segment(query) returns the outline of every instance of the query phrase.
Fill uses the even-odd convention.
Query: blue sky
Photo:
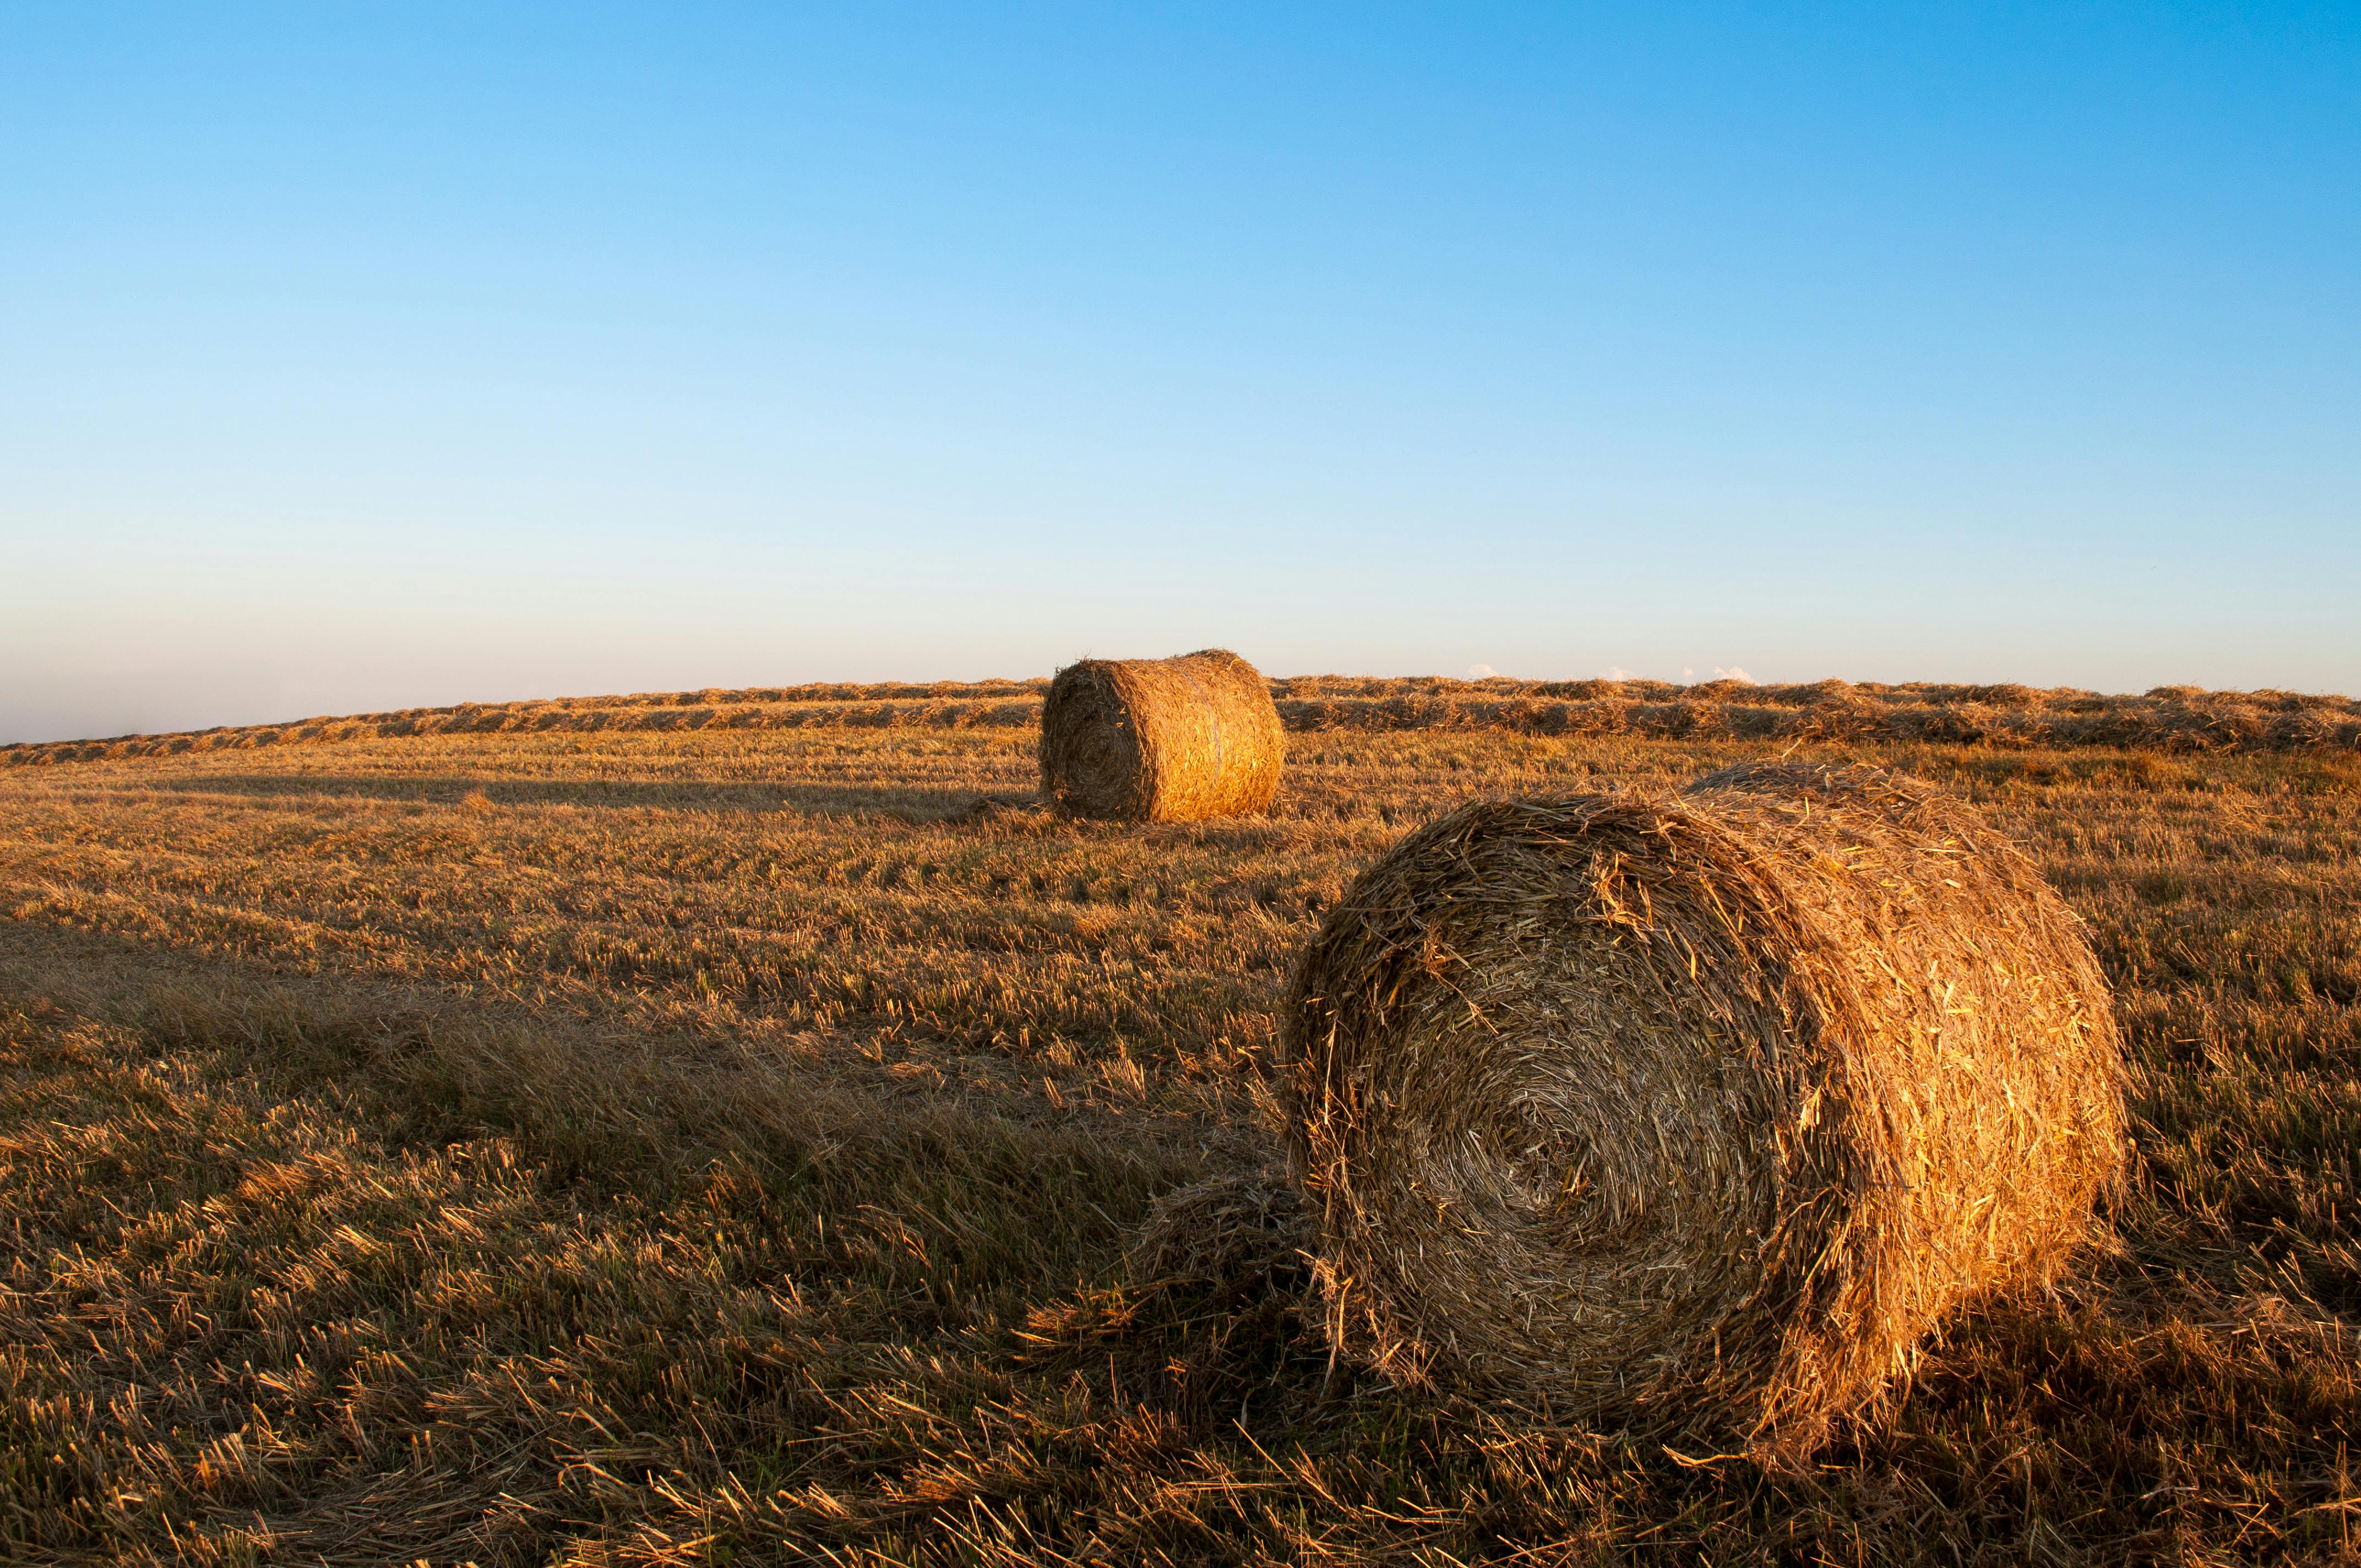
[[[1450,7],[11,6],[0,24],[0,741],[466,700],[785,681],[1040,674],[1074,657],[1233,645],[1269,671],[1934,679],[2361,690],[2361,8],[1454,6]]]

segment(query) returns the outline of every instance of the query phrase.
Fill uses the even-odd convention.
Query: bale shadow
[[[307,773],[210,775],[147,782],[139,787],[184,795],[230,795],[268,801],[364,799],[413,805],[456,806],[478,795],[491,807],[564,806],[590,809],[761,814],[785,811],[808,816],[833,815],[875,816],[909,823],[979,822],[1022,809],[1023,803],[1010,795],[980,795],[972,788],[934,784],[765,782],[720,784],[683,781],[507,780],[453,775],[373,776]]]

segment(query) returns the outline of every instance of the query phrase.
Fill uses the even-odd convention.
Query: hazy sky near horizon
[[[2361,691],[2361,7],[1466,6],[22,5],[0,18],[0,742],[460,701],[804,680],[1038,675],[1074,657],[1232,645],[1268,671],[1976,680],[2134,689],[2167,683]]]

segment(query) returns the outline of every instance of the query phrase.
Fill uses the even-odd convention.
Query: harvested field
[[[1266,1171],[1279,1145],[1268,1073],[1286,965],[1359,871],[1441,807],[1489,792],[1679,784],[1743,760],[1848,761],[1859,740],[1311,724],[1290,711],[1287,782],[1267,817],[1140,828],[1065,820],[1036,808],[1032,690],[796,697],[802,712],[1001,704],[994,724],[737,726],[729,702],[572,705],[292,728],[144,757],[18,747],[0,800],[0,1559],[226,1563],[1276,1562],[2046,1563],[2356,1561],[2361,1398],[2361,772],[2351,706],[2245,707],[2347,737],[2156,750],[1887,739],[1875,760],[1959,793],[2024,845],[2092,930],[2127,1041],[2135,1177],[2111,1215],[2121,1243],[2045,1293],[2004,1294],[1953,1321],[1888,1420],[1843,1430],[1800,1475],[1536,1421],[1446,1390],[1403,1389],[1332,1362]],[[1488,703],[1477,687],[1298,693],[1284,703]],[[2186,695],[2110,701],[2162,714],[2229,701]],[[1973,700],[1992,711],[2072,717],[2047,697]],[[1657,702],[1526,690],[1503,702]],[[1899,713],[1941,705],[1854,688]]]
[[[1643,680],[1557,682],[1307,676],[1268,682],[1281,721],[1290,731],[1434,729],[1606,738],[1770,740],[1847,744],[1949,744],[2003,750],[2103,748],[2191,752],[2361,751],[2361,704],[2344,696],[2271,691],[2235,693],[2165,686],[2136,696],[2016,685],[1848,684],[1753,685],[1724,680],[1687,687]],[[185,754],[193,751],[451,734],[834,729],[1038,729],[1047,680],[928,684],[826,685],[466,705],[159,735],[0,746],[0,766]]]

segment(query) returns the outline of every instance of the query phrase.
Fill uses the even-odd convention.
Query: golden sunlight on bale
[[[1212,650],[1160,660],[1085,660],[1058,672],[1043,704],[1039,753],[1043,795],[1074,815],[1137,821],[1192,821],[1258,812],[1269,806],[1278,786],[1283,754],[1283,729],[1266,684],[1252,665],[1228,651]]]
[[[1878,770],[1749,764],[1702,778],[1675,797],[1622,794],[1473,803],[1416,832],[1362,875],[1298,964],[1285,1016],[1282,1076],[1292,1164],[1321,1230],[1317,1264],[1331,1337],[1343,1352],[1400,1381],[1443,1378],[1512,1396],[1593,1424],[1743,1447],[1768,1463],[1800,1458],[1909,1366],[1920,1338],[1961,1300],[1997,1288],[2046,1281],[2092,1229],[2093,1199],[2119,1181],[2125,1159],[2120,1045],[2103,981],[2078,922],[2026,859],[1955,800]]]

